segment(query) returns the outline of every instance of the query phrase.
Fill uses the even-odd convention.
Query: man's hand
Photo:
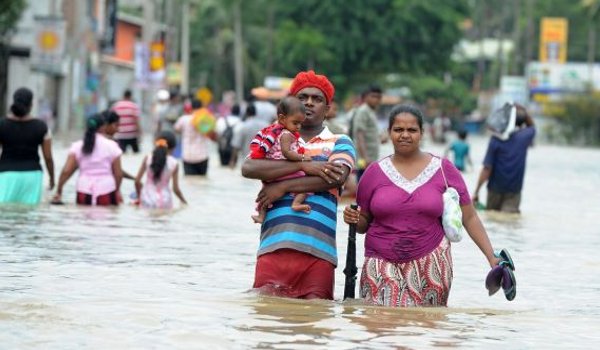
[[[255,202],[257,203],[257,210],[266,209],[270,208],[273,202],[274,202],[280,198],[285,195],[286,191],[281,185],[281,183],[273,183],[269,184],[265,184],[261,190],[258,194]]]
[[[315,176],[319,176],[328,183],[339,182],[344,173],[343,165],[339,163],[321,162],[302,162],[302,170],[306,175]]]

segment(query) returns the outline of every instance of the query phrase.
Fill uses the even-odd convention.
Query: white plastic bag
[[[501,108],[496,110],[487,118],[486,123],[487,126],[494,136],[502,140],[507,140],[515,129],[516,127],[516,108],[514,104],[510,103],[505,103]]]
[[[462,222],[462,212],[460,207],[458,191],[451,187],[447,187],[446,191],[443,194],[443,205],[442,224],[446,237],[452,242],[460,242],[464,233],[464,228]]]

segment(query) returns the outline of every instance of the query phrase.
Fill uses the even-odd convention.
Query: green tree
[[[191,29],[191,60],[190,77],[191,87],[206,86],[210,87],[218,98],[224,90],[230,90],[234,88],[234,69],[233,54],[234,36],[232,8],[236,0],[203,0],[199,4]],[[241,1],[242,24],[243,23],[244,56],[246,91],[250,88],[261,84],[267,70],[269,58],[269,37],[268,14],[271,10],[267,0],[256,0],[251,2]]]
[[[368,2],[356,0],[310,0],[296,1],[272,0],[257,0],[251,2],[242,2],[242,15],[246,73],[246,89],[261,84],[265,74],[292,76],[300,70],[312,68],[331,77],[341,96],[354,86],[378,80],[387,73],[423,72],[441,74],[448,68],[453,47],[463,35],[458,24],[471,13],[467,0],[448,1],[444,0],[373,0]],[[193,80],[203,80],[216,90],[230,89],[233,85],[231,1],[203,0],[192,33]]]
[[[560,126],[558,132],[565,140],[568,144],[600,146],[600,109],[600,93],[597,92],[584,95],[575,95],[565,98],[564,100],[551,103],[545,106],[545,114],[554,117]]]
[[[299,39],[313,37],[320,46],[318,51],[309,50],[311,57],[307,58],[307,52],[299,51],[286,54],[296,56],[296,59],[288,59],[280,61],[287,66],[278,66],[279,70],[290,75],[299,69],[314,68],[330,75],[340,90],[347,90],[354,85],[377,80],[384,74],[403,72],[424,72],[441,73],[449,66],[451,50],[462,36],[459,26],[461,20],[470,14],[466,1],[455,1],[433,0],[428,1],[410,0],[389,0],[357,1],[331,0],[327,1],[305,0],[301,2],[290,2],[280,8],[280,17],[286,20],[280,22],[278,30],[292,28],[287,22],[295,21]],[[289,65],[289,61],[298,62],[309,62],[303,66]],[[276,39],[279,40],[289,39],[287,35]]]
[[[27,4],[25,0],[12,0],[10,1],[4,1],[0,2],[0,112],[3,116],[6,111],[5,98],[7,91],[7,82],[8,64],[10,45],[10,38],[15,26],[19,20],[21,15]]]

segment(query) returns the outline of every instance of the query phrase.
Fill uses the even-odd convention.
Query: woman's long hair
[[[16,90],[13,95],[13,102],[10,108],[13,115],[20,118],[27,116],[30,112],[32,107],[33,99],[33,92],[27,88],[23,87]]]
[[[159,181],[161,177],[163,171],[166,165],[167,157],[169,151],[175,148],[176,144],[176,138],[173,132],[167,131],[162,131],[157,137],[155,142],[155,146],[154,150],[152,154],[152,159],[150,167],[153,173],[153,179],[155,183]]]
[[[104,119],[102,115],[98,114],[94,114],[94,115],[86,119],[86,130],[84,136],[82,151],[83,155],[88,155],[92,153],[94,149],[96,137],[97,130],[104,124]]]

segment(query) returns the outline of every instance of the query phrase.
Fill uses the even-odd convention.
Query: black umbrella
[[[346,277],[345,280],[344,299],[351,298],[355,298],[355,291],[357,270],[356,261],[356,224],[349,224],[348,242],[346,258],[346,263],[345,267],[343,271]],[[351,204],[351,209],[356,209],[359,207],[355,204]]]

